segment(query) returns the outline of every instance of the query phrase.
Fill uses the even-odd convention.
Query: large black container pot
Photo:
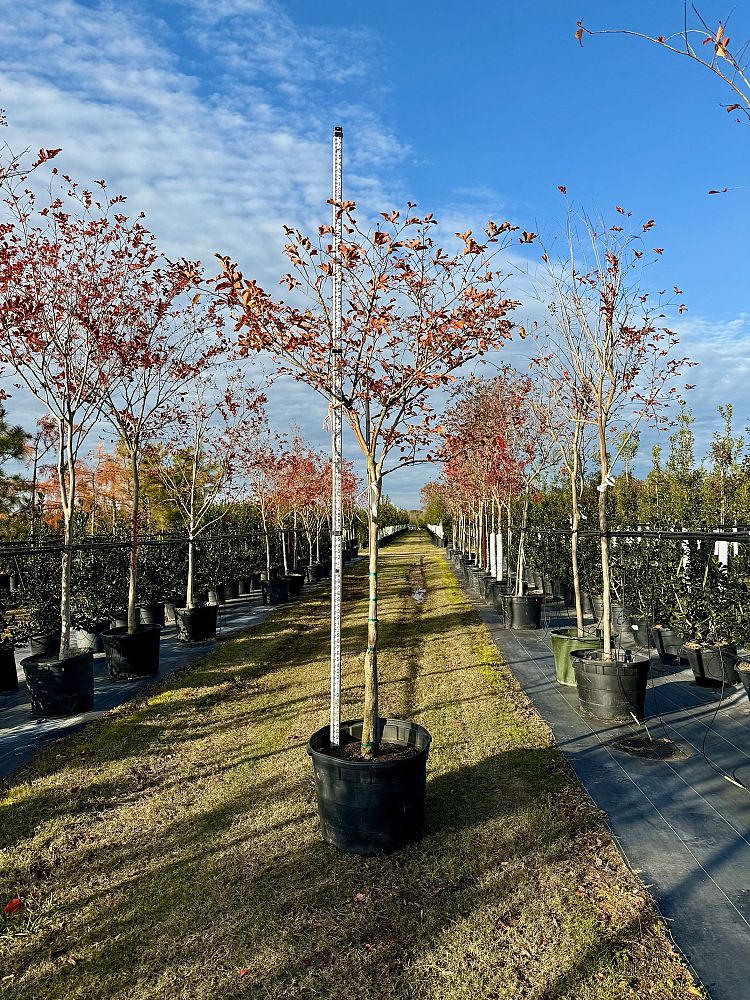
[[[239,579],[238,584],[238,596],[246,596],[250,594],[252,590],[252,582],[251,577],[244,577]]]
[[[581,605],[583,614],[589,616],[594,616],[593,597],[588,593],[584,591],[581,594]],[[575,606],[574,590],[571,586],[572,599],[571,597],[571,607]]]
[[[116,629],[126,627],[128,623],[127,616],[127,612],[117,613],[117,616],[110,621],[109,631]]]
[[[489,573],[484,573],[481,579],[481,590],[482,596],[487,603],[492,603],[492,596],[494,583],[496,582],[495,578]]]
[[[263,604],[273,605],[283,603],[289,600],[289,585],[287,579],[275,579],[277,580],[263,581],[261,585],[262,589],[262,598]]]
[[[543,604],[543,594],[527,594],[522,596],[506,595],[503,599],[503,611],[505,618],[505,627],[515,629],[540,629]]]
[[[633,612],[621,604],[612,601],[611,606],[611,630],[616,642],[622,645],[630,647],[636,645],[637,641],[631,626],[631,619]]]
[[[716,645],[705,644],[686,644],[681,647],[680,653],[688,662],[693,672],[697,684],[711,686],[722,684],[734,685],[741,682],[735,666],[737,659],[737,649],[735,644]]]
[[[318,563],[315,563],[305,566],[304,574],[306,582],[311,584],[320,581],[322,578],[322,565]]]
[[[134,633],[129,633],[127,627],[105,632],[102,636],[109,674],[114,680],[128,680],[158,674],[159,668],[160,640],[161,625],[156,624],[139,626]]]
[[[617,651],[613,661],[603,661],[598,650],[575,649],[570,654],[575,672],[575,678],[578,691],[580,710],[584,715],[604,721],[631,721],[633,715],[639,720],[644,718],[647,680],[650,664],[650,659],[636,656],[631,662],[625,662],[624,655]]]
[[[601,621],[603,614],[603,598],[596,595],[591,595],[590,597],[592,612],[593,616],[598,620]]]
[[[12,693],[18,690],[18,680],[14,648],[4,646],[0,648],[0,694],[7,694]]]
[[[555,629],[550,632],[550,639],[554,662],[557,683],[570,686],[576,686],[575,670],[571,658],[571,652],[576,649],[587,648],[601,648],[601,638],[590,628],[586,630],[583,637],[579,636],[577,626]]]
[[[747,654],[743,654],[738,660],[736,667],[738,675],[747,696],[750,700],[750,656]]]
[[[284,578],[288,585],[288,589],[290,597],[299,597],[302,593],[304,581],[304,576],[301,574],[291,573]]]
[[[325,842],[343,851],[363,855],[375,855],[393,852],[418,839],[423,835],[427,759],[431,741],[430,733],[418,724],[389,719],[380,719],[380,739],[386,742],[414,746],[418,752],[413,757],[387,761],[349,761],[330,756],[329,730],[328,725],[314,733],[306,747],[313,764],[321,832]],[[343,722],[340,728],[343,743],[349,737],[361,740],[362,720]]]
[[[228,582],[224,585],[225,589],[225,599],[228,600],[237,598],[239,593],[238,588],[238,581],[232,581]]]
[[[654,625],[650,631],[662,665],[676,665],[684,661],[681,650],[685,640],[670,628],[662,625]]]
[[[505,582],[499,582],[495,581],[492,586],[491,591],[492,595],[491,599],[493,606],[498,613],[504,614],[503,600],[507,596],[509,583]]]
[[[101,635],[101,630],[92,630],[81,628],[71,628],[70,639],[71,648],[81,652],[90,652],[95,654],[103,651]]]
[[[147,605],[138,606],[138,616],[139,624],[143,626],[148,625],[157,625],[161,626],[165,625],[166,620],[165,603],[154,603]]]
[[[642,616],[632,615],[630,618],[630,628],[635,648],[644,652],[655,646],[655,641],[652,632],[650,623],[648,619]]]
[[[250,579],[251,587],[253,591],[260,589],[261,583],[261,571],[254,571],[251,575]]]
[[[177,637],[181,642],[202,642],[216,638],[218,606],[214,605],[200,605],[189,609],[185,608],[176,608]]]
[[[69,716],[89,711],[93,708],[94,692],[93,654],[89,652],[75,652],[63,660],[44,655],[33,655],[23,659],[22,664],[30,697],[32,713],[37,717]]]
[[[330,559],[327,559],[320,562],[321,572],[321,580],[329,577],[331,573],[332,564]]]
[[[31,636],[29,642],[32,656],[43,656],[54,657],[59,653],[61,641],[61,632],[57,632]]]
[[[208,596],[208,603],[215,604],[220,606],[225,604],[226,600],[226,589],[224,584],[217,584],[211,589],[209,589]]]

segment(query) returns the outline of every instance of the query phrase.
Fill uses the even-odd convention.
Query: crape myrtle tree
[[[119,210],[123,197],[108,197],[104,181],[98,181],[91,192],[53,169],[47,197],[37,197],[27,185],[28,174],[11,170],[2,185],[4,213],[0,226],[0,348],[5,364],[15,373],[15,387],[30,392],[44,408],[55,427],[56,469],[63,527],[60,599],[61,634],[60,659],[69,656],[71,619],[70,594],[77,483],[76,465],[82,446],[101,413],[102,387],[115,373],[116,361],[104,351],[101,339],[127,274],[151,255],[138,224],[131,224]]]
[[[145,450],[164,424],[171,422],[175,404],[188,395],[193,385],[223,350],[221,319],[213,306],[203,307],[196,296],[186,300],[185,292],[195,277],[197,265],[171,264],[158,256],[152,236],[144,231],[143,238],[151,247],[151,257],[137,270],[132,268],[103,330],[97,331],[97,338],[116,363],[116,374],[102,383],[102,410],[117,433],[128,458],[130,478],[130,551],[127,619],[129,633],[136,629],[139,534],[141,514],[141,467]]]
[[[218,288],[235,317],[242,352],[267,351],[276,359],[278,372],[288,374],[319,392],[332,407],[339,406],[365,460],[368,492],[369,586],[368,634],[364,665],[363,757],[378,753],[377,620],[378,513],[384,475],[420,460],[434,433],[434,416],[430,395],[453,380],[456,369],[509,338],[512,326],[509,315],[515,304],[505,296],[488,250],[501,248],[510,238],[513,226],[489,223],[480,242],[468,231],[459,235],[464,252],[448,253],[431,236],[437,221],[430,215],[416,216],[411,202],[404,217],[398,211],[384,212],[373,229],[359,224],[352,201],[335,207],[344,226],[344,238],[337,253],[333,225],[323,225],[312,239],[294,228],[286,228],[286,253],[293,270],[282,279],[290,290],[307,298],[303,306],[274,299],[225,257]],[[344,380],[340,396],[334,395],[332,281],[339,259],[342,269],[345,301],[341,353],[334,359]]]
[[[545,373],[550,383],[553,400],[560,400],[567,413],[594,435],[592,449],[598,460],[597,506],[602,580],[604,659],[611,659],[611,575],[608,531],[607,492],[614,483],[613,470],[644,422],[661,427],[667,422],[666,405],[677,396],[677,383],[683,369],[693,363],[676,355],[677,336],[665,323],[665,292],[653,298],[642,290],[643,265],[661,257],[663,248],[648,248],[646,238],[655,224],[652,219],[638,226],[630,224],[630,214],[618,206],[616,223],[570,213],[564,254],[554,261],[546,250],[541,257],[549,287],[554,346],[546,352]],[[674,295],[682,294],[675,286]],[[573,449],[572,437],[567,448]]]
[[[240,375],[221,382],[219,374],[204,367],[188,395],[173,404],[171,421],[163,426],[155,442],[149,446],[148,469],[161,483],[169,500],[173,504],[187,536],[188,556],[185,608],[194,608],[195,553],[197,540],[225,517],[225,503],[242,490],[246,469],[246,443],[255,439],[264,423],[264,396],[243,383]]]

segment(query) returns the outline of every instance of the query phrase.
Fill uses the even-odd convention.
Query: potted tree
[[[178,637],[184,642],[199,642],[212,639],[216,636],[217,605],[201,604],[195,600],[196,543],[213,526],[221,522],[225,509],[222,503],[244,470],[243,459],[246,442],[254,440],[258,435],[263,398],[242,384],[238,377],[231,380],[222,388],[205,368],[188,397],[172,410],[173,419],[161,432],[158,445],[151,448],[149,455],[150,468],[162,483],[180,518],[187,536],[187,572],[184,607],[175,609]]]
[[[108,376],[96,347],[93,331],[102,328],[110,314],[122,269],[122,260],[139,254],[139,237],[119,210],[120,198],[109,198],[103,182],[97,182],[97,192],[84,190],[66,177],[57,192],[50,188],[51,201],[42,207],[22,174],[3,183],[7,220],[0,232],[0,345],[6,364],[14,371],[19,385],[26,389],[44,408],[54,426],[57,483],[62,521],[59,600],[60,640],[57,653],[28,657],[23,661],[35,715],[68,714],[90,709],[93,702],[93,654],[74,650],[71,645],[71,578],[77,486],[77,463],[83,444],[101,412],[101,388]]]
[[[624,719],[643,715],[649,659],[614,646],[612,632],[612,575],[607,500],[616,464],[643,422],[662,423],[665,404],[677,394],[675,382],[687,360],[674,356],[678,338],[664,323],[661,297],[652,302],[640,287],[641,260],[648,251],[643,238],[655,225],[651,219],[637,231],[626,232],[628,215],[619,208],[620,219],[616,225],[569,216],[567,239],[568,257],[553,264],[545,252],[544,259],[555,293],[554,302],[563,319],[556,323],[561,377],[573,382],[579,420],[591,428],[598,468],[597,503],[602,609],[601,620],[602,650],[579,650],[572,654],[581,710],[600,719]],[[653,254],[657,259],[663,251],[658,247]]]
[[[483,245],[468,231],[460,236],[464,251],[450,254],[436,245],[431,233],[436,223],[431,214],[417,217],[411,204],[405,218],[397,211],[381,213],[381,221],[370,231],[358,224],[353,203],[333,204],[333,225],[320,227],[319,236],[311,239],[288,227],[286,252],[294,271],[285,277],[289,289],[305,288],[314,300],[306,309],[274,300],[225,257],[218,288],[236,317],[241,351],[269,351],[278,361],[278,373],[287,373],[319,392],[331,407],[339,407],[361,452],[367,473],[369,590],[362,718],[341,723],[341,745],[331,745],[328,725],[313,734],[307,747],[313,761],[323,837],[343,849],[369,854],[395,849],[421,833],[429,733],[417,724],[381,718],[378,708],[378,535],[383,476],[419,460],[436,430],[430,393],[452,381],[455,370],[510,337],[512,303],[503,293],[488,260],[490,244],[498,246],[512,226],[488,224]],[[342,344],[335,338],[340,278],[346,291]],[[398,749],[379,760],[382,741]],[[356,791],[359,811],[336,804],[352,802]],[[329,291],[334,289],[333,312]]]

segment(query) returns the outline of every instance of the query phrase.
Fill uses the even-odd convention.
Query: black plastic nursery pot
[[[571,658],[571,652],[576,649],[594,649],[601,648],[601,638],[589,628],[584,636],[579,636],[577,626],[554,629],[550,634],[550,639],[555,667],[556,679],[559,684],[570,686],[576,686],[576,679],[574,667]]]
[[[213,588],[209,589],[208,596],[208,604],[224,605],[226,600],[226,590],[224,584],[216,584]]]
[[[269,581],[263,581],[261,585],[262,591],[262,598],[263,604],[273,605],[283,603],[289,600],[289,584],[287,579],[273,579]]]
[[[33,715],[38,717],[67,716],[89,711],[93,708],[94,692],[93,653],[87,652],[73,652],[70,656],[62,660],[45,655],[34,655],[24,658],[21,664],[25,674]]]
[[[29,642],[32,656],[44,656],[53,657],[57,655],[59,651],[61,642],[61,633],[59,631],[40,635],[31,636]]]
[[[70,639],[70,644],[72,648],[80,652],[90,652],[95,654],[103,651],[101,635],[101,629],[97,630],[93,630],[81,628],[71,628]]]
[[[543,594],[526,594],[521,596],[505,595],[503,599],[503,610],[506,628],[532,630],[541,628],[541,620],[543,605]]]
[[[683,638],[667,626],[658,624],[651,627],[651,632],[660,661],[664,665],[676,665],[684,661],[681,652],[684,642]]]
[[[629,663],[624,660],[625,653],[615,651],[615,659],[610,661],[602,660],[600,650],[578,648],[569,653],[574,666],[580,709],[582,714],[599,720],[620,722],[631,721],[633,715],[639,720],[644,718],[647,681],[650,666],[650,659],[636,656]]]
[[[737,649],[735,644],[709,644],[685,643],[680,650],[680,654],[689,664],[693,672],[697,685],[712,686],[724,684],[733,685],[740,683],[740,678],[735,666],[737,659]]]
[[[251,575],[250,579],[251,587],[253,591],[260,589],[261,583],[261,571],[254,571]]]
[[[105,632],[102,636],[109,674],[115,680],[130,680],[146,676],[153,676],[159,673],[160,639],[161,626],[157,624],[139,626],[134,632],[129,633],[127,627]]]
[[[178,640],[185,642],[202,642],[215,639],[216,635],[218,606],[214,605],[199,605],[192,608],[175,608]]]
[[[508,586],[507,582],[499,582],[497,581],[493,583],[491,590],[491,599],[494,609],[500,614],[504,614],[503,599],[507,596]]]
[[[394,852],[421,838],[424,832],[424,811],[427,759],[431,742],[430,732],[418,724],[390,719],[379,719],[380,739],[385,742],[414,747],[417,751],[413,756],[396,760],[370,761],[345,760],[330,755],[329,727],[320,728],[310,739],[307,749],[313,764],[321,833],[325,842],[345,852],[363,855],[376,855]],[[340,724],[341,741],[361,740],[362,720],[352,720]]]
[[[244,577],[239,579],[238,584],[238,596],[248,596],[252,590],[252,582],[250,577]]]
[[[743,655],[739,657],[739,658],[736,664],[737,673],[747,696],[750,700],[750,657]]]
[[[165,603],[154,603],[147,605],[142,605],[138,607],[138,620],[140,625],[157,625],[162,626],[166,623]]]
[[[656,647],[649,620],[644,617],[634,615],[630,617],[630,627],[633,643],[636,649],[645,651]]]
[[[283,578],[288,584],[289,597],[299,597],[302,593],[304,581],[304,574],[292,573]]]
[[[311,584],[320,581],[322,577],[322,568],[321,564],[316,563],[305,566],[304,574],[306,582]]]
[[[237,598],[239,594],[237,581],[228,582],[224,585],[225,591],[225,600],[233,599]]]
[[[0,694],[7,694],[12,693],[18,690],[18,680],[14,648],[10,647],[0,647]]]

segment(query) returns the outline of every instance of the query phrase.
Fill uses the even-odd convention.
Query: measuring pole
[[[331,560],[331,660],[330,709],[330,746],[340,746],[341,655],[342,557],[342,413],[341,406],[342,382],[341,359],[342,327],[342,268],[340,248],[342,239],[342,216],[340,210],[342,199],[342,151],[343,131],[340,126],[333,129],[333,241],[334,255],[331,365],[333,406],[331,412],[332,463]]]

